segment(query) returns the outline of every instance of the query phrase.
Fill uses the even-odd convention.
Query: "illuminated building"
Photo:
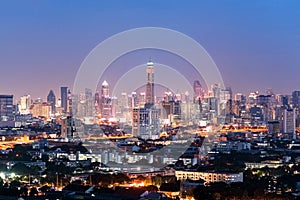
[[[25,115],[30,113],[30,109],[31,101],[30,95],[25,95],[20,98],[20,102],[18,106],[18,107],[20,114]]]
[[[245,165],[246,165],[246,169],[251,169],[255,168],[256,169],[260,169],[265,167],[272,168],[276,168],[284,166],[283,162],[280,160],[265,160],[267,161],[257,162],[246,162]]]
[[[279,121],[268,121],[268,132],[272,134],[276,134],[280,133],[280,125]]]
[[[102,84],[101,91],[101,95],[105,97],[109,97],[109,85],[107,81],[105,80]]]
[[[263,112],[261,108],[262,107],[259,107],[255,105],[256,106],[254,106],[249,109],[249,113],[250,111],[252,121],[262,121],[263,119]]]
[[[102,83],[101,90],[101,102],[100,100],[101,108],[101,117],[103,118],[107,118],[112,116],[112,106],[111,99],[109,95],[109,85],[107,81],[106,80]]]
[[[94,115],[94,111],[95,109],[94,104],[95,106],[94,101],[93,94],[91,89],[87,89],[86,87],[85,91],[84,102],[85,105],[84,106],[85,113],[84,114],[85,117],[93,117]]]
[[[153,62],[149,61],[147,64],[146,75],[146,104],[152,104],[156,103],[154,101],[154,66]]]
[[[56,110],[56,97],[53,91],[54,90],[50,90],[50,91],[47,97],[47,102],[50,104],[51,108],[51,114],[55,114]]]
[[[292,94],[292,100],[293,108],[299,108],[300,106],[300,91],[293,91]]]
[[[139,118],[140,120],[139,113],[139,108],[133,108],[132,111],[132,135],[136,137],[140,134],[138,134],[139,132]]]
[[[171,114],[173,114],[174,106],[173,104],[175,103],[172,101],[163,101],[161,102],[162,104],[162,110],[161,115],[162,119],[168,119]]]
[[[209,183],[214,182],[224,182],[228,183],[237,182],[243,182],[243,174],[242,172],[238,173],[234,173],[210,172],[206,172],[188,171],[175,171],[175,175],[178,180],[198,180],[203,179],[204,181]]]
[[[0,121],[12,121],[14,120],[13,109],[13,95],[0,95]]]
[[[139,95],[138,99],[139,105],[139,107],[144,107],[144,106],[146,103],[146,93],[145,92],[141,92]]]
[[[138,96],[136,92],[132,92],[131,96],[130,107],[133,108],[137,107],[139,102],[138,100]]]
[[[69,139],[73,139],[74,135],[74,131],[73,127],[74,123],[71,117],[69,116],[67,117],[63,117],[61,120],[61,137],[64,138]]]
[[[283,108],[285,109],[282,109],[280,114],[281,130],[282,133],[286,133],[291,134],[293,138],[295,138],[296,126],[296,118],[295,109],[289,109]]]
[[[181,117],[181,101],[176,99],[175,100],[175,95],[174,95],[170,92],[165,92],[164,99],[161,103],[161,118],[164,119],[169,119],[170,122],[174,122],[174,118],[175,119],[179,120]]]
[[[70,89],[68,89],[67,96],[67,112],[71,117],[72,113],[72,95]]]
[[[250,93],[247,100],[247,103],[251,105],[252,104],[256,104],[257,100],[257,98],[258,94],[256,93]]]
[[[96,111],[97,114],[101,113],[100,112],[100,95],[98,91],[96,91],[95,96],[94,102]]]
[[[68,87],[61,87],[61,107],[63,108],[63,112],[66,113],[67,113],[68,109]]]
[[[37,118],[42,117],[48,119],[50,119],[51,105],[49,104],[50,103],[37,101],[35,102],[31,105],[30,112],[32,115],[32,116]]]
[[[199,81],[197,80],[195,80],[194,83],[193,87],[194,91],[194,99],[196,99],[200,97],[201,99],[203,96],[203,90],[201,85]]]
[[[121,96],[120,100],[118,102],[113,99],[112,103],[113,105],[113,111],[114,109],[115,102],[117,103],[116,105],[116,109],[114,113],[116,114],[116,117],[118,117],[122,123],[129,122],[131,120],[129,104],[130,106],[131,102],[129,103],[131,100],[127,94],[128,93],[122,93]]]
[[[144,139],[150,139],[157,138],[159,134],[160,129],[159,128],[159,110],[155,108],[151,107],[147,107],[143,108],[135,108],[133,109],[132,128],[132,133],[134,136],[138,136]]]

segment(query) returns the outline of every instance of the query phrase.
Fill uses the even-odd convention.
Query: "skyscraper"
[[[284,133],[290,134],[293,139],[297,138],[296,137],[296,133],[295,135],[296,129],[296,114],[295,109],[293,109],[282,107],[279,115],[279,119],[281,124],[281,132]]]
[[[67,98],[67,112],[70,116],[71,115],[73,114],[72,107],[72,94],[70,90],[71,89],[68,89]]]
[[[146,104],[152,104],[156,103],[154,101],[154,66],[153,62],[149,61],[147,64],[146,75]]]
[[[13,111],[13,95],[0,95],[0,121],[12,121],[14,120]]]
[[[157,138],[159,134],[159,110],[155,108],[151,107],[152,108],[135,108],[133,109],[132,126],[132,135],[140,137],[144,139],[157,139]]]
[[[109,85],[107,81],[106,80],[102,83],[101,90],[101,113],[102,117],[110,117],[112,115],[111,110],[112,112],[112,108],[111,99],[109,95]]]
[[[199,80],[195,80],[194,83],[193,87],[194,91],[194,99],[198,99],[200,96],[202,99],[203,95],[203,90]]]
[[[300,91],[293,91],[292,94],[292,100],[293,108],[299,108],[300,106]]]
[[[37,118],[41,117],[46,119],[46,120],[50,119],[51,104],[47,102],[46,102],[37,101],[33,103],[30,109],[30,114],[31,112],[32,116]]]
[[[61,107],[63,108],[63,112],[66,113],[68,109],[68,87],[61,87]]]
[[[31,100],[30,95],[25,95],[21,97],[20,100],[18,107],[20,114],[28,114],[30,113],[29,108],[30,110]]]
[[[97,90],[94,97],[94,101],[95,111],[97,115],[100,113],[100,104],[101,106],[100,101],[100,95],[98,91]]]
[[[109,85],[107,81],[106,80],[102,83],[101,92],[102,96],[107,97],[109,96]]]
[[[55,106],[56,104],[56,97],[53,91],[54,90],[50,90],[50,91],[47,97],[47,102],[50,104],[51,108],[51,113],[54,114],[55,114],[56,110]]]

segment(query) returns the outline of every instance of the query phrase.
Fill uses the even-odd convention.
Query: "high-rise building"
[[[55,114],[56,110],[56,97],[53,91],[54,90],[50,90],[50,91],[47,97],[47,102],[50,104],[51,108],[51,114]]]
[[[71,89],[68,89],[67,98],[67,112],[71,117],[72,115],[73,112],[72,111],[72,94],[70,90]]]
[[[202,98],[203,96],[203,89],[201,85],[199,80],[195,80],[194,83],[193,87],[194,91],[194,99],[196,99],[200,97]]]
[[[169,115],[173,114],[174,113],[173,109],[174,111],[174,101],[163,101],[161,102],[162,106],[161,117],[163,119],[168,119]]]
[[[72,140],[74,137],[74,132],[75,132],[74,127],[74,125],[75,127],[74,122],[71,116],[66,116],[68,117],[63,117],[61,120],[61,137],[67,139]]]
[[[100,95],[98,91],[96,91],[95,95],[94,99],[95,97],[94,101],[95,109],[97,116],[100,112]]]
[[[30,109],[31,101],[30,95],[25,95],[20,98],[20,102],[18,106],[19,112],[21,115],[25,115],[30,113]]]
[[[296,116],[295,109],[288,109],[283,107],[280,114],[279,118],[281,123],[281,132],[289,134],[291,134],[292,137],[295,138],[296,126]]]
[[[299,108],[300,106],[300,91],[293,91],[292,94],[292,100],[293,108]]]
[[[146,93],[145,92],[141,92],[139,95],[138,99],[139,107],[144,107],[144,106],[146,103]]]
[[[109,85],[107,81],[105,80],[102,84],[101,91],[101,95],[104,97],[109,97]]]
[[[106,80],[102,83],[101,90],[101,103],[100,101],[101,107],[101,115],[103,118],[112,116],[112,104],[109,92],[109,85],[107,81]]]
[[[135,106],[132,110],[132,135],[136,137],[139,136],[139,128],[140,118],[139,111],[140,109],[136,107]]]
[[[236,93],[235,96],[235,101],[237,101],[241,103],[241,104],[245,104],[246,102],[246,97],[241,93]]]
[[[68,109],[68,87],[61,87],[61,107],[63,108],[63,112],[66,113],[67,113]]]
[[[132,133],[134,136],[138,136],[144,139],[153,139],[158,138],[159,132],[159,110],[155,108],[151,107],[147,107],[143,108],[134,108],[133,111],[132,129]]]
[[[146,73],[146,104],[153,104],[155,103],[154,98],[154,66],[153,62],[149,61],[147,64]]]
[[[13,109],[14,111],[13,104],[13,95],[0,95],[0,121],[12,121],[14,120]]]
[[[33,117],[39,118],[41,117],[46,119],[46,120],[50,119],[51,106],[50,104],[46,102],[37,101],[35,102],[31,105],[30,112],[31,113]]]
[[[138,106],[139,105],[138,96],[136,92],[132,92],[131,97],[130,95],[130,100],[129,104],[130,108],[134,108]]]
[[[283,96],[282,97],[282,101],[281,101],[283,106],[289,107],[289,99],[287,95]]]
[[[94,105],[94,101],[93,94],[91,89],[86,88],[85,90],[84,101],[84,109],[85,107],[84,116],[87,117],[92,117],[94,116],[94,112],[95,108]]]

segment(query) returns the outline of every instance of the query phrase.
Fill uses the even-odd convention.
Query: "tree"
[[[38,191],[36,187],[32,187],[30,191],[30,196],[37,196],[38,195]]]
[[[19,175],[27,175],[31,173],[32,173],[31,169],[29,169],[31,168],[22,163],[18,163],[16,164],[12,167],[11,171]]]
[[[4,172],[7,171],[7,166],[4,164],[0,164],[0,171]]]
[[[42,186],[39,190],[43,193],[45,193],[51,189],[51,187],[46,185]]]
[[[13,180],[10,184],[10,188],[17,188],[21,186],[21,183],[19,181]]]
[[[20,196],[27,196],[28,194],[28,188],[26,187],[21,187],[20,192]]]
[[[157,175],[153,177],[152,178],[152,183],[155,185],[160,187],[163,182],[163,179],[161,175]]]
[[[193,195],[194,193],[194,198],[198,200],[203,200],[201,199],[210,200],[214,200],[215,198],[212,191],[211,191],[210,187],[206,187],[201,185],[201,186],[196,187],[194,190]]]
[[[112,177],[114,181],[114,183],[118,182],[116,183],[121,183],[128,182],[130,180],[129,177],[122,173],[119,173],[117,174]]]
[[[157,187],[154,185],[149,185],[145,187],[146,190],[150,192],[157,192],[158,191],[158,187]]]

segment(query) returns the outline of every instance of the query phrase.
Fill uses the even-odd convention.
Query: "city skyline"
[[[132,2],[112,1],[91,2],[83,5],[80,1],[59,3],[55,2],[20,2],[2,1],[0,22],[4,25],[1,28],[0,66],[2,71],[1,75],[0,94],[14,94],[16,99],[24,95],[29,94],[35,99],[39,97],[45,99],[51,88],[58,97],[60,86],[67,86],[72,89],[75,76],[80,65],[89,52],[99,43],[109,37],[119,32],[133,28],[149,26],[164,27],[179,31],[193,38],[204,47],[216,63],[222,75],[226,86],[231,86],[234,93],[240,92],[247,93],[258,90],[262,93],[268,88],[273,88],[275,93],[290,94],[295,90],[299,90],[300,83],[297,74],[300,61],[296,55],[299,50],[300,30],[296,20],[299,15],[298,2],[294,1],[283,2],[279,1],[252,1],[240,3],[236,1],[225,3],[217,1],[207,2],[199,1],[193,1],[189,4],[181,2],[172,4],[168,1],[161,2],[157,1]],[[128,66],[135,66],[135,63],[146,63],[150,57],[157,62],[171,66],[175,65],[170,58],[158,51],[132,52],[133,56],[123,59]],[[147,13],[151,9],[151,16]],[[104,19],[110,19],[109,23]],[[137,54],[139,59],[135,61]]]
[[[104,0],[98,1],[68,0],[34,1],[2,0],[0,7],[0,199],[128,199],[141,200],[168,199],[185,200],[218,199],[298,199],[300,195],[300,76],[300,28],[299,23],[300,1],[294,0],[226,0],[191,0],[187,1],[179,0]]]

